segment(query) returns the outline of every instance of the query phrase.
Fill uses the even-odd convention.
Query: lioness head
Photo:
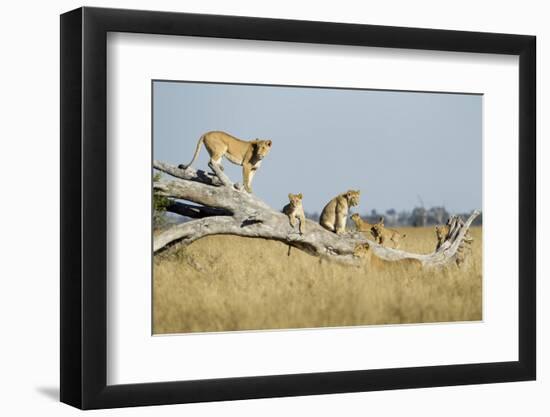
[[[359,204],[360,194],[360,190],[350,190],[346,192],[346,198],[348,202],[349,206],[356,206]]]
[[[261,140],[257,139],[253,141],[252,142],[252,143],[254,147],[254,151],[255,157],[259,160],[261,160],[266,157],[270,150],[271,150],[272,142],[271,140]]]
[[[303,199],[302,193],[296,194],[289,193],[288,196],[291,206],[296,207],[298,207],[302,202],[302,197]]]

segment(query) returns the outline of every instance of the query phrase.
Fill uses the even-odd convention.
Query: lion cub
[[[362,219],[358,213],[354,213],[351,217],[351,219],[354,223],[356,227],[356,228],[359,232],[370,233],[373,225]]]
[[[436,251],[439,250],[442,245],[449,236],[449,232],[450,230],[449,225],[441,225],[443,226],[436,225],[435,229],[437,240]],[[460,244],[462,248],[464,242],[469,245],[473,242],[473,238],[471,235],[469,230],[467,230],[464,236],[463,243]]]
[[[359,205],[360,194],[360,190],[348,190],[348,191],[333,198],[323,209],[320,218],[320,225],[330,231],[340,234],[346,233],[346,222],[350,206],[351,207]]]
[[[409,258],[392,261],[385,260],[374,255],[368,242],[355,246],[353,254],[354,257],[361,258],[368,266],[370,268],[374,270],[378,270],[394,268],[418,268],[422,267],[422,262],[416,259]]]
[[[370,260],[372,253],[370,250],[370,245],[367,243],[363,243],[365,244],[360,244],[356,245],[353,252],[353,256],[359,258],[363,258],[366,260]]]
[[[295,229],[295,222],[297,218],[299,221],[299,233],[303,235],[305,221],[305,217],[303,208],[302,199],[303,198],[302,193],[296,194],[289,193],[288,195],[290,203],[284,206],[283,211],[289,218],[290,225]]]
[[[436,252],[440,248],[444,241],[447,239],[449,231],[449,227],[445,225],[441,226],[437,225],[439,226],[435,226],[436,235],[437,239]]]
[[[400,241],[407,236],[396,231],[396,230],[385,228],[384,223],[384,219],[385,218],[381,217],[378,223],[374,224],[371,229],[371,232],[378,244],[384,245],[385,242],[391,241],[393,245],[393,248],[397,249],[399,247]]]

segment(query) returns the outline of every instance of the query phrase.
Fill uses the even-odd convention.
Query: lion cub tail
[[[204,133],[199,139],[197,143],[194,155],[191,161],[187,164],[181,164],[177,167],[185,170],[189,167],[194,163],[198,156],[200,152],[201,146],[203,144],[205,137]]]

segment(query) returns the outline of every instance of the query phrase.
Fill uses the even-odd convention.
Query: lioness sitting
[[[178,168],[186,169],[193,164],[198,156],[203,143],[210,156],[209,166],[216,172],[216,168],[223,170],[221,162],[223,156],[232,163],[243,166],[243,184],[245,189],[250,193],[252,192],[251,185],[252,180],[256,171],[260,166],[262,161],[270,151],[272,144],[272,140],[263,140],[243,141],[224,132],[218,131],[211,131],[202,135],[198,141],[193,158],[190,163],[186,165],[182,164]]]
[[[351,219],[354,223],[358,232],[370,233],[373,225],[362,219],[358,213],[354,213],[351,217]]]
[[[329,202],[323,209],[320,218],[320,225],[330,231],[340,234],[346,233],[346,221],[350,207],[359,205],[360,191],[349,190],[349,191],[339,195],[331,200]]]
[[[397,249],[399,247],[400,241],[407,236],[396,231],[396,230],[385,228],[384,223],[384,219],[385,218],[381,217],[378,223],[374,224],[371,229],[371,233],[375,239],[379,244],[384,245],[384,243],[392,242],[393,248]]]
[[[302,199],[303,198],[302,193],[296,194],[289,193],[288,195],[290,203],[284,206],[283,211],[289,218],[290,225],[294,228],[296,219],[300,220],[299,221],[299,233],[303,235],[305,221],[305,217],[303,208]]]

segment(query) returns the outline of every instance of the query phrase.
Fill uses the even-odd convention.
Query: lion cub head
[[[437,239],[436,250],[440,250],[439,249],[443,244],[448,237],[449,233],[449,226],[445,225],[442,226],[438,225],[436,227],[435,225],[435,230]]]
[[[270,140],[263,140],[257,139],[253,141],[252,142],[252,143],[254,147],[254,154],[257,160],[261,160],[265,158],[267,156],[271,149],[272,145],[272,141]]]
[[[302,206],[302,201],[303,197],[302,193],[296,194],[289,193],[288,196],[291,207],[296,208]]]
[[[360,190],[349,190],[345,193],[345,197],[347,201],[349,206],[354,207],[352,206],[356,206],[359,204],[360,194]]]
[[[355,225],[356,230],[360,232],[368,232],[370,231],[372,226],[369,222],[362,219],[358,213],[354,213],[350,218]]]
[[[370,229],[371,225],[366,221],[362,219],[358,213],[355,213],[350,216],[350,218],[355,225],[356,229],[359,231],[367,231]]]
[[[366,255],[370,255],[370,245],[367,243],[362,243],[364,244],[359,244],[355,246],[353,253],[353,256],[359,258],[364,258],[368,256]]]
[[[435,228],[436,234],[438,241],[442,242],[443,241],[446,239],[449,231],[449,227],[447,226],[442,226],[437,225]]]
[[[351,219],[358,228],[362,223],[363,221],[358,213],[354,213],[351,217]]]

